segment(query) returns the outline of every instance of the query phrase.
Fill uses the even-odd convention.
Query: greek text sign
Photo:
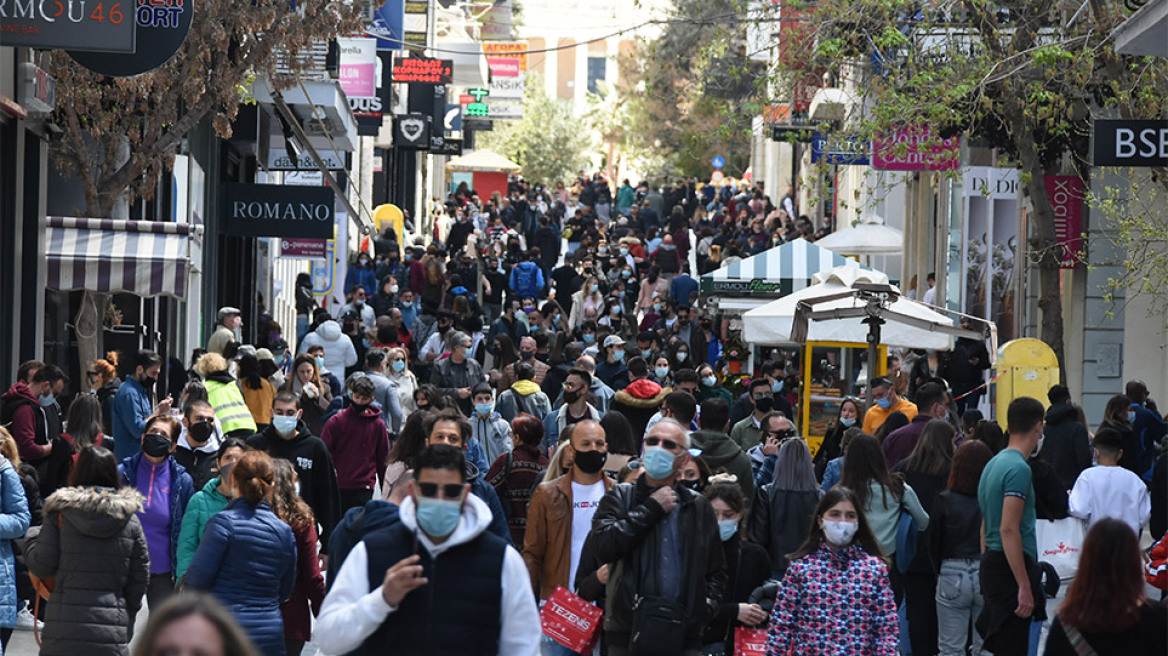
[[[225,186],[222,228],[226,234],[241,236],[257,236],[314,239],[328,239],[333,237],[334,211],[333,191],[326,187],[311,187],[253,184],[230,184]]]

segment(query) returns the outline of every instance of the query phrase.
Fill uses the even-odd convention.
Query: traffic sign
[[[712,164],[714,169],[719,170],[725,167],[725,161],[723,157],[717,154],[712,160]]]

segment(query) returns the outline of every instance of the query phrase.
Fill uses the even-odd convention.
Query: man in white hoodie
[[[344,654],[366,645],[379,652],[400,654],[534,656],[539,653],[540,621],[526,568],[520,554],[503,540],[487,531],[492,515],[486,504],[468,492],[462,452],[448,445],[440,444],[425,447],[414,457],[415,477],[400,508],[400,521],[366,534],[345,560],[317,618],[313,639],[324,654]]]
[[[309,348],[317,344],[324,348],[324,369],[334,373],[343,379],[346,368],[355,365],[359,359],[352,342],[348,336],[344,334],[339,324],[334,320],[330,319],[320,324],[316,330],[306,335],[298,347],[298,353],[307,352]]]

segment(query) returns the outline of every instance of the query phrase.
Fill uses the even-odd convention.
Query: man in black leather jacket
[[[683,649],[678,656],[695,656],[700,653],[700,633],[723,594],[726,582],[725,563],[715,514],[709,502],[700,494],[677,484],[678,457],[690,445],[686,429],[674,420],[666,419],[653,426],[646,437],[645,474],[634,483],[618,485],[603,498],[593,520],[592,538],[599,562],[609,563],[612,573],[607,589],[605,629],[611,656],[629,655],[635,600],[639,597],[662,597],[676,601],[684,607],[687,619]]]

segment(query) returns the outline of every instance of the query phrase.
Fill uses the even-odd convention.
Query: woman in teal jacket
[[[0,476],[0,557],[4,564],[0,574],[0,654],[6,649],[16,621],[17,611],[17,594],[15,578],[15,562],[12,547],[14,539],[23,537],[30,525],[30,514],[21,480],[16,470],[19,460],[14,439],[4,428],[0,427]]]
[[[203,488],[192,496],[183,516],[176,551],[176,585],[181,586],[182,578],[197,550],[207,524],[213,516],[227,506],[233,495],[230,474],[233,465],[249,449],[244,441],[238,438],[226,438],[222,443],[216,457],[216,469],[219,477],[212,478]]]

